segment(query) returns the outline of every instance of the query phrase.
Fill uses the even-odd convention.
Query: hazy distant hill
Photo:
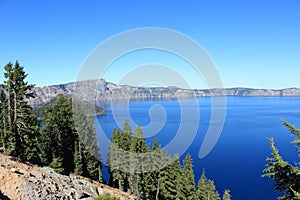
[[[270,97],[279,96],[300,97],[300,89],[296,88],[292,88],[279,90],[263,89],[240,88],[216,89],[211,90],[203,89],[183,89],[175,87],[165,87],[167,88],[159,87],[150,88],[140,87],[136,87],[125,85],[118,85],[107,82],[103,79],[96,79],[92,80],[81,81],[77,82],[43,87],[35,87],[34,90],[36,98],[28,101],[33,106],[37,106],[38,104],[45,103],[49,101],[60,94],[73,95],[77,98],[82,100],[107,102],[112,100],[117,101],[127,99],[135,100],[152,99],[164,99],[185,98],[197,96],[197,97],[226,95],[227,96],[255,96]]]

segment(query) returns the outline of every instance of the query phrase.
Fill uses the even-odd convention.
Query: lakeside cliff
[[[105,102],[122,100],[127,99],[135,100],[152,99],[168,99],[196,97],[221,96],[243,96],[274,97],[278,96],[293,97],[300,97],[300,89],[296,88],[280,89],[282,90],[264,89],[240,88],[214,89],[210,90],[206,89],[183,89],[175,87],[156,87],[150,88],[140,87],[136,87],[125,85],[118,85],[107,82],[103,79],[95,79],[93,80],[88,80],[71,83],[41,87],[35,87],[33,90],[36,98],[29,100],[30,105],[34,107],[42,103],[45,103],[56,97],[60,94],[68,95],[72,95],[81,100]]]

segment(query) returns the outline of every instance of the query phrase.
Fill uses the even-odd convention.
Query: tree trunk
[[[17,95],[15,90],[13,93],[14,95],[13,103],[14,101],[13,116],[13,132],[15,139],[16,145],[15,143],[16,147],[16,154],[19,155],[20,145],[21,145],[20,142],[22,141],[19,130],[18,131],[17,124]]]
[[[8,95],[6,96],[8,96],[7,100],[8,104],[6,105],[8,105],[7,116],[8,121],[9,129],[11,128],[11,108],[10,93],[10,89],[8,85]]]
[[[134,181],[133,183],[134,177],[133,164],[130,156],[129,158],[129,168],[130,168],[128,180],[129,182],[129,188],[131,193],[134,194],[135,190],[134,192]]]
[[[17,95],[15,90],[14,92],[14,109],[13,118],[14,132],[16,135],[16,137],[20,137],[16,134],[20,132],[17,130]],[[15,140],[18,141],[18,140],[19,139]],[[18,143],[17,145],[19,145]]]
[[[121,184],[121,180],[119,178],[118,183],[118,187],[121,191],[122,189]]]
[[[9,134],[8,138],[9,142],[8,140],[8,148],[11,155],[11,149],[14,144],[13,143],[15,139],[15,134],[14,136],[12,128],[11,111],[11,99],[10,88],[9,84],[8,84],[7,105],[7,112],[8,128],[8,136]]]
[[[81,149],[81,143],[82,142],[78,141],[78,151],[80,162],[82,162],[82,158]]]
[[[3,116],[3,139],[2,137],[3,142],[2,140],[3,146],[3,152],[5,155],[6,151],[5,146],[6,132],[6,126],[5,119]]]
[[[158,200],[160,200],[158,198],[159,194],[160,182],[158,179],[157,188],[156,195],[155,199]]]
[[[17,96],[15,90],[14,92],[14,125],[16,128],[17,118]]]
[[[140,175],[136,174],[136,185],[135,183],[136,191],[136,197],[137,195],[138,199],[142,199],[141,198],[139,190],[139,181],[137,180],[139,180],[138,176]]]

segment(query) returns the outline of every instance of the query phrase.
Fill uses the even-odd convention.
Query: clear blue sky
[[[145,27],[160,27],[173,29],[191,37],[204,47],[215,63],[222,77],[225,87],[232,87],[238,86],[260,88],[277,88],[300,87],[300,0],[195,0],[191,1],[163,0],[97,0],[93,1],[35,0],[18,1],[14,0],[0,0],[0,61],[2,74],[4,65],[10,61],[19,60],[29,74],[28,81],[40,86],[71,82],[75,80],[81,65],[90,52],[101,42],[113,35],[129,29]],[[114,81],[113,76],[107,76],[108,81]],[[202,87],[196,83],[192,87]]]

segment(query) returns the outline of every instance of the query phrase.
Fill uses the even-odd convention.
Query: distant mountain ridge
[[[154,88],[137,87],[125,85],[119,85],[107,82],[103,79],[94,79],[92,80],[87,80],[71,83],[40,87],[36,87],[32,90],[35,94],[36,98],[29,100],[30,105],[34,106],[34,107],[42,103],[45,103],[56,97],[60,94],[67,95],[72,95],[77,98],[82,100],[103,102],[116,101],[120,101],[128,99],[134,100],[157,99],[168,99],[196,97],[219,96],[241,96],[274,97],[278,96],[293,97],[300,97],[300,88],[291,88],[278,90],[268,89],[237,88],[217,89],[186,89],[178,88],[173,86],[169,87],[152,87]]]

